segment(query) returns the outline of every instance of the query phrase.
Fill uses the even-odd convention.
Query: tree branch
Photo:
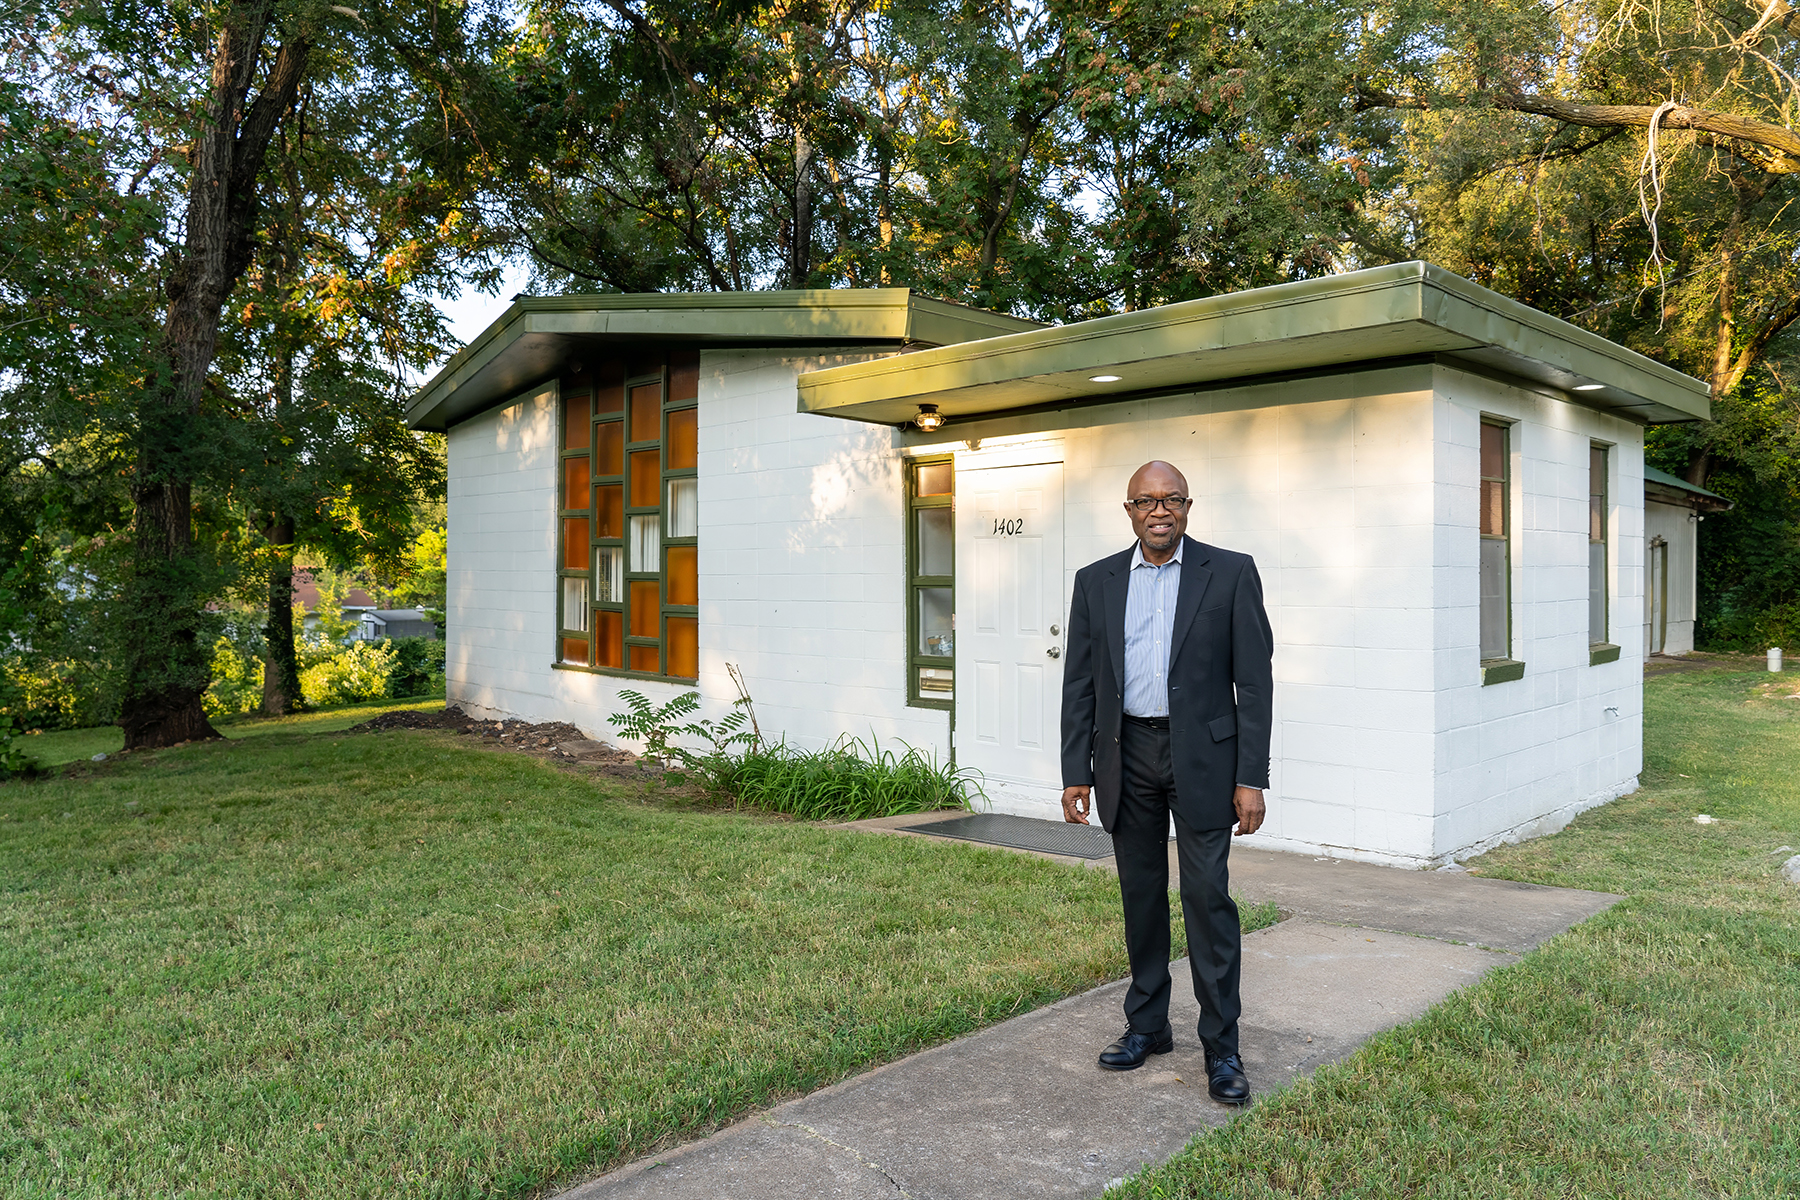
[[[1432,101],[1363,89],[1357,94],[1357,108],[1429,109],[1437,107],[1472,107],[1481,99],[1499,109],[1548,117],[1565,123],[1594,128],[1649,127],[1660,105],[1621,105],[1584,103],[1519,92],[1497,92],[1451,104],[1435,105]],[[1757,165],[1770,174],[1800,174],[1800,135],[1783,126],[1732,114],[1678,104],[1663,110],[1660,128],[1693,130],[1760,147],[1767,153],[1757,157]]]

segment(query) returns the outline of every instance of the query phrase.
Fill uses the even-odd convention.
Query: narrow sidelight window
[[[953,609],[954,557],[953,461],[949,458],[909,459],[905,465],[907,502],[906,521],[908,652],[907,662],[909,703],[915,706],[949,708],[953,703],[954,619]]]
[[[1484,421],[1481,426],[1480,461],[1480,555],[1479,563],[1480,625],[1480,656],[1485,662],[1510,658],[1510,429],[1505,425]]]
[[[568,665],[692,680],[698,675],[698,531],[697,438],[698,354],[688,350],[603,360],[591,372],[564,377],[559,625],[559,660]]]
[[[1590,644],[1601,645],[1609,642],[1608,617],[1608,520],[1609,512],[1607,483],[1608,453],[1606,446],[1591,445],[1589,460],[1588,577],[1588,617]]]

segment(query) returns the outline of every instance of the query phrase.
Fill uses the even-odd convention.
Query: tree
[[[210,7],[24,6],[8,64],[7,162],[29,165],[40,208],[6,243],[56,254],[8,258],[2,301],[25,316],[7,326],[20,351],[0,384],[9,406],[25,413],[10,481],[75,488],[84,468],[128,485],[129,525],[64,506],[74,537],[129,531],[129,554],[111,537],[113,637],[123,676],[122,718],[129,745],[157,745],[212,733],[199,702],[208,682],[215,601],[257,563],[271,561],[311,520],[315,541],[396,561],[408,542],[416,489],[439,479],[437,451],[406,432],[398,416],[406,370],[422,367],[438,347],[437,321],[418,293],[444,283],[437,252],[456,239],[455,199],[417,159],[434,137],[415,117],[438,79],[415,67],[466,34],[461,12],[428,0],[367,15],[340,5],[233,0]],[[310,507],[283,512],[295,488],[308,494]],[[68,210],[60,225],[43,214]],[[334,154],[314,152],[335,137]]]

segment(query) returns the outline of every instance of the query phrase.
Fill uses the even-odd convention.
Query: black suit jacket
[[[1169,672],[1170,741],[1178,804],[1185,820],[1198,829],[1229,828],[1237,820],[1232,803],[1235,786],[1267,787],[1272,716],[1272,633],[1264,608],[1260,578],[1250,556],[1184,538],[1183,561],[1173,625]],[[1092,785],[1101,825],[1110,832],[1115,827],[1122,779],[1120,736],[1123,719],[1124,627],[1132,549],[1088,565],[1076,574],[1070,610],[1062,712],[1062,771],[1064,786]]]

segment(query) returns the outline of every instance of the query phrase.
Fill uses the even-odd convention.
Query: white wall
[[[1035,439],[1059,441],[1064,463],[1066,573],[1131,545],[1130,525],[1120,506],[1131,473],[1147,459],[1166,459],[1182,470],[1197,501],[1189,518],[1190,536],[1255,557],[1276,641],[1271,803],[1269,821],[1246,844],[1397,862],[1423,862],[1434,855],[1434,688],[1437,657],[1432,619],[1434,527],[1431,367],[1367,370],[1327,378],[1236,388],[1052,414],[959,424],[935,440],[981,438],[981,454]]]
[[[1688,654],[1693,650],[1697,601],[1697,524],[1695,511],[1684,505],[1673,505],[1647,500],[1645,506],[1645,543],[1659,535],[1668,543],[1668,586],[1666,636],[1663,652],[1672,655]]]
[[[702,356],[700,411],[701,691],[713,716],[735,695],[724,668],[735,662],[747,677],[764,730],[813,747],[844,733],[902,740],[948,754],[948,713],[906,706],[902,488],[897,440],[913,450],[1055,442],[1065,465],[1066,574],[1131,543],[1120,502],[1131,470],[1152,457],[1176,463],[1199,501],[1189,521],[1192,536],[1257,558],[1277,641],[1270,821],[1249,843],[1415,866],[1441,862],[1500,840],[1556,829],[1578,810],[1631,789],[1640,766],[1644,524],[1641,429],[1558,398],[1449,367],[1422,365],[954,425],[932,437],[795,412],[795,375],[842,357],[713,350]],[[675,687],[553,668],[556,404],[546,391],[462,424],[450,433],[449,697],[477,714],[568,720],[611,740],[606,720],[626,686],[662,699]],[[1478,663],[1478,425],[1484,412],[1513,420],[1514,654],[1527,664],[1524,679],[1483,687]],[[1619,662],[1588,666],[1586,501],[1589,440],[1611,442],[1611,640],[1623,648]]]
[[[763,351],[707,351],[701,361],[699,445],[700,688],[707,716],[722,716],[736,693],[725,667],[734,662],[747,679],[763,730],[815,748],[843,735],[905,742],[947,756],[948,713],[906,706],[901,475],[891,430],[796,413],[796,374],[855,359],[828,353],[789,358]],[[660,702],[682,686],[555,668],[557,406],[553,386],[454,427],[449,434],[448,699],[477,716],[570,721],[592,736],[617,741],[606,718],[622,709],[617,692],[634,689]]]
[[[1431,841],[1434,858],[1464,857],[1503,841],[1553,832],[1580,811],[1635,789],[1642,759],[1643,578],[1642,428],[1548,394],[1440,365],[1436,389],[1437,650],[1435,827]],[[1479,670],[1478,512],[1480,420],[1484,414],[1511,420],[1513,658],[1525,662],[1523,679],[1483,686]],[[1594,441],[1610,444],[1609,639],[1622,648],[1618,661],[1590,666],[1588,617],[1588,449]]]

